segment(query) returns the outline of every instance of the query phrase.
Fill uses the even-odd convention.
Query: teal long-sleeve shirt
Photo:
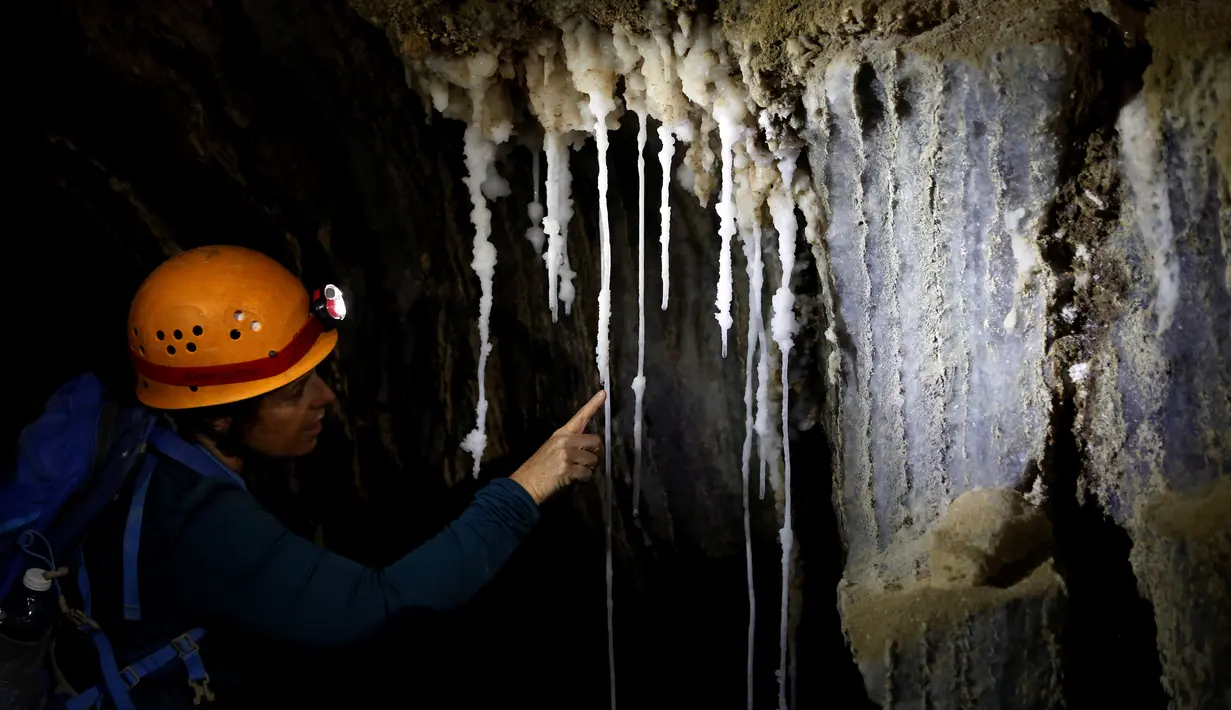
[[[236,487],[221,487],[207,497],[180,531],[174,581],[185,606],[204,616],[220,618],[264,635],[303,645],[334,647],[355,643],[377,634],[394,614],[417,609],[448,611],[462,604],[495,575],[538,518],[538,507],[522,486],[507,479],[497,479],[482,489],[463,514],[436,536],[385,569],[373,569],[326,550],[289,531],[250,494]]]
[[[384,634],[390,626],[421,611],[447,611],[462,605],[494,577],[539,519],[538,505],[517,482],[498,478],[479,490],[469,507],[441,532],[386,568],[370,568],[327,550],[290,531],[249,492],[233,484],[204,477],[172,459],[160,458],[152,479],[145,506],[139,559],[142,618],[138,623],[122,621],[122,535],[131,496],[125,489],[94,527],[86,541],[85,556],[94,584],[94,616],[107,630],[123,665],[192,627],[206,628],[200,651],[220,702],[215,708],[248,707],[272,702],[268,666],[261,659],[291,653],[311,657],[332,650],[342,650]],[[183,670],[175,665],[160,677],[142,681],[132,692],[139,710],[193,707]],[[84,688],[93,682],[87,669],[84,681],[73,685]]]

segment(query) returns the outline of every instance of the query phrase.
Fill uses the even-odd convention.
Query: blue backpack
[[[156,413],[139,406],[123,406],[107,394],[99,378],[85,373],[65,383],[48,399],[43,413],[20,434],[15,468],[0,475],[0,600],[6,597],[30,566],[44,566],[53,571],[59,562],[73,569],[83,608],[70,610],[56,578],[61,608],[70,623],[90,636],[99,658],[103,683],[66,700],[66,710],[99,707],[105,697],[119,710],[136,710],[128,692],[143,678],[178,659],[182,661],[195,694],[194,705],[214,698],[196,645],[206,631],[195,627],[121,669],[106,634],[93,619],[89,578],[81,543],[92,523],[117,494],[134,470],[138,470],[125,527],[123,547],[123,619],[136,622],[141,619],[137,566],[144,499],[158,457],[144,455],[150,446],[207,477],[226,477],[243,487],[242,480],[203,450],[184,441],[166,428],[156,427]]]

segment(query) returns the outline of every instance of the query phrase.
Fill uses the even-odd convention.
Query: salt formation
[[[692,126],[688,116],[690,105],[687,98],[683,95],[677,68],[678,57],[664,8],[660,2],[652,2],[646,20],[653,30],[651,36],[641,36],[617,29],[616,33],[635,49],[640,58],[640,73],[633,75],[633,79],[644,89],[644,112],[660,121],[657,133],[662,146],[658,155],[662,174],[660,201],[660,249],[662,292],[661,309],[666,310],[669,302],[670,282],[669,271],[670,205],[669,192],[672,162],[677,138],[684,141],[692,141]]]
[[[608,398],[604,406],[604,506],[609,670],[612,708],[617,706],[614,650],[612,532],[614,512],[610,352],[612,240],[608,203],[608,136],[625,108],[636,115],[638,130],[638,320],[637,371],[631,384],[635,396],[633,432],[634,440],[633,513],[639,513],[643,441],[643,402],[645,394],[645,153],[650,118],[656,119],[662,177],[659,212],[663,311],[669,303],[670,180],[674,174],[704,205],[714,184],[708,173],[721,160],[721,192],[718,204],[720,256],[715,315],[722,332],[722,356],[726,357],[734,287],[730,240],[738,234],[747,266],[749,308],[745,368],[745,439],[741,464],[749,609],[746,701],[752,708],[755,616],[751,518],[751,456],[755,437],[759,461],[761,498],[765,496],[767,468],[777,478],[778,444],[771,410],[769,344],[763,310],[762,210],[768,198],[783,264],[783,284],[773,299],[773,339],[782,353],[784,388],[793,322],[789,282],[794,260],[793,154],[784,157],[765,150],[761,133],[747,121],[753,107],[745,86],[728,68],[731,64],[720,29],[703,17],[678,16],[678,26],[668,20],[661,3],[654,3],[645,17],[651,33],[641,36],[616,25],[609,35],[578,16],[559,22],[561,33],[544,37],[525,55],[525,81],[531,112],[543,127],[541,150],[547,162],[543,199],[540,203],[537,137],[526,140],[534,156],[534,200],[526,207],[532,223],[525,236],[544,259],[553,322],[561,302],[568,314],[574,297],[566,237],[572,209],[568,147],[593,134],[597,146],[600,264],[595,364]],[[495,265],[486,200],[509,192],[494,168],[494,146],[507,139],[511,130],[502,123],[492,130],[484,92],[500,98],[495,72],[508,81],[517,77],[506,52],[499,65],[491,55],[478,55],[464,71],[444,60],[429,60],[416,77],[438,111],[467,121],[466,155],[476,234],[474,267],[482,278],[480,393],[486,355],[491,275]],[[788,451],[786,474],[783,482],[787,505],[782,537],[784,569],[780,676],[786,674],[789,568],[792,551]],[[480,429],[465,442],[477,460],[485,443]],[[683,163],[672,170],[677,141],[690,145]],[[458,109],[457,88],[471,102],[468,115]],[[624,85],[623,104],[613,95],[620,77]],[[709,144],[715,130],[721,147],[716,155]],[[787,404],[784,396],[781,426],[787,427]],[[480,422],[486,410],[486,397],[480,396]],[[787,707],[783,679],[779,704]]]
[[[797,225],[792,187],[797,153],[787,151],[779,157],[778,165],[781,175],[780,189],[770,193],[769,204],[773,222],[779,238],[779,256],[782,274],[780,286],[773,296],[773,316],[772,325],[773,339],[779,346],[781,358],[783,479],[784,503],[783,526],[780,531],[782,551],[782,578],[780,626],[779,705],[782,710],[787,708],[786,692],[787,684],[787,651],[789,643],[789,594],[791,575],[791,557],[794,542],[791,515],[791,464],[789,438],[789,404],[788,373],[789,353],[792,347],[795,324],[793,311],[794,297],[789,283],[794,269]]]
[[[463,439],[462,448],[473,456],[472,475],[477,478],[486,444],[486,416],[488,405],[485,387],[486,362],[491,350],[489,326],[492,303],[492,285],[497,258],[495,248],[488,239],[491,233],[491,214],[486,201],[509,194],[509,186],[495,171],[496,146],[507,141],[512,132],[509,104],[494,78],[499,65],[497,57],[489,53],[479,53],[465,59],[447,60],[433,57],[417,67],[421,91],[428,95],[434,108],[448,116],[465,120],[464,151],[467,173],[465,180],[472,206],[471,220],[475,230],[471,267],[479,277],[481,289],[479,323],[480,354],[478,368],[478,401],[476,407],[476,427]]]
[[[532,148],[533,158],[533,166],[532,170],[534,195],[533,200],[527,207],[527,212],[531,225],[526,232],[526,237],[533,246],[537,254],[541,254],[546,235],[540,224],[545,217],[544,208],[540,200],[540,185],[541,181],[540,168],[540,159],[541,147],[535,144]]]
[[[646,381],[644,373],[645,340],[644,305],[645,292],[644,277],[645,221],[645,161],[644,156],[647,133],[647,119],[644,101],[645,85],[643,77],[636,70],[641,60],[639,53],[630,36],[621,26],[617,25],[613,29],[614,46],[619,62],[619,73],[625,77],[625,101],[627,108],[636,114],[638,122],[637,149],[637,161],[639,194],[638,213],[638,342],[637,373],[632,383],[635,398],[634,421],[634,463],[632,512],[635,517],[639,515],[640,485],[642,461],[643,413],[643,400]]]
[[[616,107],[613,96],[616,80],[614,51],[609,36],[600,35],[592,24],[582,18],[574,18],[563,26],[565,62],[577,91],[589,97],[583,108],[583,116],[591,117],[598,155],[598,197],[600,216],[599,224],[601,244],[601,284],[598,300],[598,336],[596,346],[596,361],[603,388],[609,394],[604,403],[605,513],[608,648],[611,703],[613,710],[616,706],[613,613],[612,519],[614,500],[611,465],[611,420],[609,331],[611,311],[610,295],[611,261],[610,229],[607,198],[608,186],[607,152],[608,146],[608,119]]]
[[[563,301],[566,314],[570,313],[574,295],[572,281],[574,274],[568,263],[566,238],[572,214],[571,183],[568,149],[574,131],[589,131],[593,127],[584,120],[580,110],[585,99],[574,87],[560,54],[561,48],[556,38],[545,38],[529,51],[525,59],[525,77],[531,108],[544,130],[544,149],[547,165],[545,188],[547,204],[542,226],[547,242],[547,250],[543,256],[548,274],[549,303],[554,321],[558,319],[558,304]]]
[[[638,113],[638,172],[639,182],[638,247],[638,369],[632,385],[635,395],[634,446],[635,457],[634,470],[633,511],[634,516],[639,515],[640,485],[642,462],[643,412],[643,400],[646,381],[644,371],[645,345],[645,321],[644,311],[645,289],[644,259],[645,243],[645,164],[644,153],[646,141],[646,117],[644,113]]]
[[[758,423],[766,419],[767,395],[759,380],[755,397],[753,393],[753,377],[754,357],[760,349],[760,362],[765,363],[765,342],[762,306],[763,268],[761,249],[762,230],[760,211],[773,170],[772,162],[758,150],[753,134],[749,133],[738,155],[733,154],[732,165],[739,169],[734,178],[735,192],[735,215],[748,275],[748,316],[745,367],[745,434],[741,462],[741,475],[746,566],[749,606],[748,640],[746,692],[748,708],[752,709],[754,681],[753,673],[756,614],[752,551],[750,496],[750,465],[754,432],[762,445],[759,452],[762,477],[769,455],[776,459],[777,452],[767,448]]]
[[[725,95],[715,107],[715,113],[719,126],[722,155],[722,197],[717,209],[721,222],[719,233],[721,242],[719,283],[716,304],[719,310],[716,316],[722,330],[722,355],[726,357],[728,332],[733,322],[730,313],[733,289],[730,241],[736,230],[733,176],[733,147],[739,136],[740,127],[738,121],[742,118],[744,111],[742,103],[731,97]]]
[[[1150,119],[1146,99],[1139,95],[1121,110],[1117,128],[1122,139],[1124,157],[1124,171],[1138,198],[1133,201],[1136,221],[1148,241],[1156,293],[1154,305],[1156,317],[1156,332],[1160,337],[1168,330],[1174,320],[1179,294],[1179,275],[1178,260],[1175,255],[1175,238],[1170,200],[1165,197],[1168,188],[1165,171],[1161,168],[1161,131],[1157,121]]]
[[[657,130],[662,146],[659,153],[659,158],[662,175],[660,202],[660,241],[662,294],[661,309],[665,311],[668,307],[670,288],[669,262],[670,220],[670,186],[671,172],[670,168],[674,152],[675,138],[674,133],[668,125],[661,125]]]

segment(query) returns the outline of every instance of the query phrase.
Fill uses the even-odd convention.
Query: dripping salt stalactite
[[[764,499],[767,486],[767,467],[776,478],[777,474],[777,453],[774,444],[773,423],[769,416],[769,357],[768,340],[763,320],[759,319],[757,337],[759,344],[757,364],[756,417],[754,426],[757,432],[759,451],[759,498]],[[763,270],[762,252],[760,240],[764,237],[758,229],[756,256],[759,265]],[[758,298],[758,308],[761,302]]]
[[[665,312],[668,308],[670,288],[669,252],[671,212],[670,207],[670,194],[671,166],[674,152],[675,140],[674,132],[670,126],[663,124],[657,130],[662,146],[658,154],[662,175],[659,215],[660,213],[660,238],[662,294],[661,309]]]
[[[757,410],[755,427],[758,439],[760,465],[759,478],[759,498],[764,500],[767,488],[767,471],[771,481],[775,484],[780,480],[778,439],[770,413],[770,359],[771,355],[764,317],[762,294],[760,288],[756,293],[756,306],[759,315],[757,336],[759,344],[757,368]],[[758,123],[767,142],[780,143],[781,137],[769,111],[761,111],[758,117]],[[762,285],[764,265],[763,261],[764,239],[761,224],[758,220],[754,225],[757,235],[755,253]],[[779,155],[765,156],[767,179],[781,180],[781,172],[776,162]]]
[[[746,669],[746,690],[748,710],[753,709],[755,631],[756,617],[755,589],[753,571],[750,499],[750,468],[753,438],[755,430],[753,378],[753,361],[759,345],[758,335],[760,317],[758,292],[761,287],[761,274],[758,253],[759,229],[753,229],[751,234],[744,235],[743,249],[747,265],[749,310],[747,332],[744,403],[746,408],[745,421],[745,438],[742,451],[741,468],[743,519],[749,611]]]
[[[677,69],[677,60],[672,31],[662,2],[654,0],[648,4],[646,24],[653,29],[649,37],[620,32],[635,49],[640,61],[640,72],[636,74],[639,87],[644,89],[645,112],[661,121],[657,131],[661,146],[658,157],[662,175],[659,210],[661,278],[662,289],[661,310],[667,311],[670,294],[670,194],[671,168],[677,139],[691,140],[690,123],[688,119],[688,99],[683,95]]]
[[[717,211],[720,221],[719,237],[721,241],[720,250],[719,278],[716,302],[718,309],[716,317],[722,331],[722,356],[726,358],[728,333],[733,322],[730,312],[733,290],[733,282],[730,247],[731,238],[736,232],[733,175],[733,146],[739,137],[740,123],[744,110],[743,103],[723,95],[715,105],[715,116],[718,122],[721,147],[722,173],[721,196]]]
[[[635,397],[634,432],[634,452],[633,497],[632,513],[635,517],[639,516],[640,491],[642,467],[643,417],[643,401],[646,382],[644,371],[645,347],[645,315],[644,311],[645,289],[644,267],[646,182],[645,178],[646,116],[642,110],[637,113],[638,123],[638,134],[637,141],[638,155],[637,162],[639,187],[638,236],[638,347],[637,372],[632,384]]]
[[[773,339],[779,346],[781,358],[783,481],[784,499],[783,526],[780,531],[782,551],[782,576],[780,622],[780,648],[778,676],[780,710],[787,710],[787,656],[789,629],[789,594],[791,579],[791,558],[793,546],[790,445],[789,440],[789,386],[788,364],[795,326],[793,311],[794,296],[789,285],[794,267],[797,224],[792,186],[797,154],[789,153],[780,157],[778,164],[781,175],[780,190],[774,192],[768,197],[772,219],[779,238],[779,257],[781,265],[781,283],[773,298]]]
[[[568,229],[572,214],[571,185],[568,146],[572,132],[591,129],[589,123],[583,120],[579,107],[582,98],[572,85],[570,74],[560,57],[560,43],[555,35],[545,37],[525,55],[525,81],[531,108],[543,128],[543,149],[547,163],[545,188],[546,198],[546,212],[542,219],[542,229],[546,236],[547,249],[543,256],[548,276],[548,298],[553,322],[559,322],[559,304],[563,302],[566,314],[570,313],[574,295],[572,280],[574,275],[568,261],[567,248]]]
[[[469,89],[472,113],[464,135],[464,154],[468,172],[465,179],[472,205],[471,218],[475,231],[471,267],[479,277],[481,290],[479,324],[480,352],[477,377],[478,397],[475,428],[465,438],[461,447],[473,456],[472,475],[478,477],[486,444],[486,415],[488,407],[485,385],[485,368],[491,348],[489,330],[496,251],[494,245],[488,240],[491,230],[491,215],[483,188],[495,161],[495,143],[485,136],[484,113],[485,94],[497,67],[497,60],[489,54],[479,54],[468,59],[466,65],[469,75]]]
[[[544,207],[540,199],[540,190],[541,176],[540,171],[541,145],[536,143],[529,145],[533,158],[532,166],[533,186],[533,200],[527,205],[527,213],[531,225],[526,232],[526,238],[533,246],[536,254],[541,254],[545,239],[545,232],[541,224],[545,217]]]
[[[614,511],[611,440],[612,434],[610,361],[611,273],[611,240],[608,201],[609,177],[606,156],[609,148],[607,118],[616,108],[613,97],[615,82],[614,58],[590,21],[578,18],[564,26],[565,60],[577,91],[588,97],[587,108],[592,119],[597,151],[598,179],[599,227],[601,245],[600,291],[598,298],[598,332],[596,346],[596,363],[603,389],[607,394],[604,404],[604,478],[605,557],[609,675],[612,710],[616,709],[616,678],[614,648],[612,534]]]
[[[563,153],[560,134],[556,132],[548,132],[545,137],[545,148],[547,167],[546,189],[547,197],[547,211],[542,223],[547,240],[547,250],[543,257],[545,261],[548,273],[549,305],[554,323],[558,320],[559,276],[562,255],[564,236],[562,232],[560,197],[561,188],[560,183],[561,162],[567,160],[567,154]]]
[[[616,709],[616,698],[614,650],[612,533],[614,510],[614,494],[611,461],[611,414],[609,348],[611,307],[610,302],[611,255],[609,216],[607,202],[608,178],[606,159],[608,144],[606,122],[607,109],[604,97],[591,98],[591,110],[595,116],[595,131],[599,165],[599,187],[601,254],[601,286],[598,301],[599,310],[598,341],[596,349],[598,367],[603,388],[609,394],[604,403],[604,464],[606,563],[609,671],[611,688],[611,708]]]
[[[575,298],[575,288],[573,283],[576,273],[571,267],[568,249],[568,229],[572,214],[571,184],[572,180],[569,159],[569,147],[561,141],[558,147],[559,154],[557,164],[559,188],[560,224],[560,261],[558,267],[559,285],[558,296],[564,307],[565,315],[571,315],[571,308]]]
[[[740,149],[732,154],[735,186],[735,214],[748,282],[748,309],[744,396],[745,412],[745,436],[741,459],[741,475],[747,587],[749,606],[746,669],[746,697],[749,710],[753,708],[756,612],[756,601],[752,544],[751,509],[751,460],[754,435],[758,440],[758,454],[763,468],[766,456],[765,441],[756,421],[766,418],[766,412],[759,409],[758,398],[765,394],[759,391],[754,397],[753,382],[754,356],[760,351],[763,359],[766,348],[762,308],[763,266],[761,252],[761,214],[765,193],[772,185],[777,176],[772,156],[760,149],[755,131],[744,131],[744,140],[732,147]]]
[[[643,74],[638,70],[643,61],[637,41],[623,26],[616,24],[612,30],[612,43],[620,75],[624,77],[624,105],[637,117],[638,228],[637,274],[638,292],[638,332],[637,371],[631,386],[635,396],[634,413],[634,460],[632,513],[635,518],[640,515],[640,482],[642,470],[643,430],[643,401],[646,383],[644,371],[645,347],[645,316],[644,309],[645,291],[644,268],[646,194],[645,165],[645,153],[647,134],[646,82]]]

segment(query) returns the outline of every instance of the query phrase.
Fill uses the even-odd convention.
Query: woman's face
[[[244,444],[249,448],[269,458],[288,458],[304,456],[316,447],[326,409],[337,400],[334,393],[315,372],[311,371],[298,379],[260,398],[256,414],[241,432]]]

